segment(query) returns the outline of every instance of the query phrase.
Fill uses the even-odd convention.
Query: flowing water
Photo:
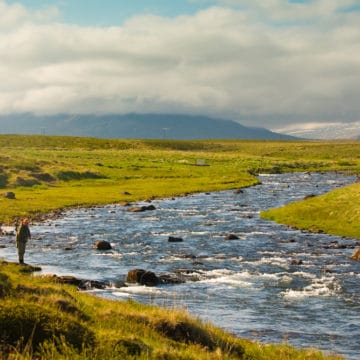
[[[238,336],[271,343],[285,342],[300,347],[313,347],[341,354],[350,359],[360,359],[360,347],[360,262],[349,259],[356,246],[360,246],[359,240],[300,231],[260,219],[259,211],[300,199],[309,194],[319,194],[355,181],[354,177],[332,173],[320,174],[301,174],[259,175],[261,185],[248,188],[237,194],[233,191],[197,194],[185,197],[152,201],[155,211],[132,213],[125,207],[118,205],[72,210],[65,213],[63,217],[32,226],[33,240],[29,243],[25,258],[28,263],[41,265],[44,272],[96,280],[123,281],[128,271],[135,268],[142,268],[160,274],[174,274],[180,270],[186,280],[183,284],[148,287],[133,285],[126,287],[110,287],[104,290],[89,290],[100,296],[120,300],[130,298],[140,302],[185,309],[202,319],[207,320]],[[0,256],[9,260],[17,260],[12,238],[2,237],[0,241]],[[108,240],[114,249],[102,253],[91,248],[97,240]],[[183,242],[168,242],[168,236],[182,237]],[[237,240],[225,240],[229,233],[237,235]]]

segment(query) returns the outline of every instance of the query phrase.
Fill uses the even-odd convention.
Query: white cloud
[[[34,21],[39,22],[48,21],[57,18],[59,15],[59,10],[55,6],[47,7],[37,11],[28,11],[23,5],[19,4],[8,5],[5,1],[0,0],[0,30],[8,29],[11,30],[15,26],[20,26],[25,23]]]
[[[20,5],[8,5],[0,0],[0,100],[0,113],[31,111],[37,113],[71,112],[76,113],[99,112],[169,112],[198,113],[235,118],[247,123],[246,119],[258,119],[253,125],[271,127],[290,116],[307,121],[312,119],[348,121],[360,117],[360,39],[360,13],[339,11],[355,2],[348,0],[315,0],[308,4],[295,3],[291,4],[284,0],[260,1],[241,0],[222,1],[223,5],[205,10],[193,15],[168,18],[153,16],[141,16],[130,19],[120,27],[83,27],[53,22],[57,14],[57,9],[46,9],[40,13],[30,12]],[[239,5],[237,9],[226,7],[225,3]]]

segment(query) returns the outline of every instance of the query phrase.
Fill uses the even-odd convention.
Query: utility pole
[[[166,139],[167,137],[167,135],[169,128],[164,128],[162,129],[163,131],[163,139]]]

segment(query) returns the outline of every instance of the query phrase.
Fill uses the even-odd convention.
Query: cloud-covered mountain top
[[[174,139],[293,139],[294,137],[273,132],[264,128],[246,127],[234,121],[210,118],[205,116],[200,116],[165,114],[132,114],[121,115],[71,115],[65,114],[50,116],[36,116],[29,114],[5,115],[0,117],[0,133],[37,134],[81,136],[104,138],[138,138],[157,139],[161,138]]]

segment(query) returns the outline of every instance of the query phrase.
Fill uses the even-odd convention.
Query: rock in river
[[[183,239],[179,237],[177,237],[169,236],[168,238],[168,242],[183,242]]]
[[[155,206],[153,205],[148,205],[150,206],[133,207],[128,210],[130,212],[140,212],[156,210]]]
[[[127,277],[127,282],[132,283],[138,283],[142,285],[151,286],[155,286],[159,284],[160,280],[156,275],[156,274],[150,271],[147,271],[143,269],[133,269],[128,272]]]
[[[229,234],[224,238],[227,240],[236,240],[240,238],[236,235],[234,234]]]
[[[110,243],[104,240],[99,240],[101,241],[96,242],[93,246],[94,249],[101,250],[111,250],[112,248]]]

